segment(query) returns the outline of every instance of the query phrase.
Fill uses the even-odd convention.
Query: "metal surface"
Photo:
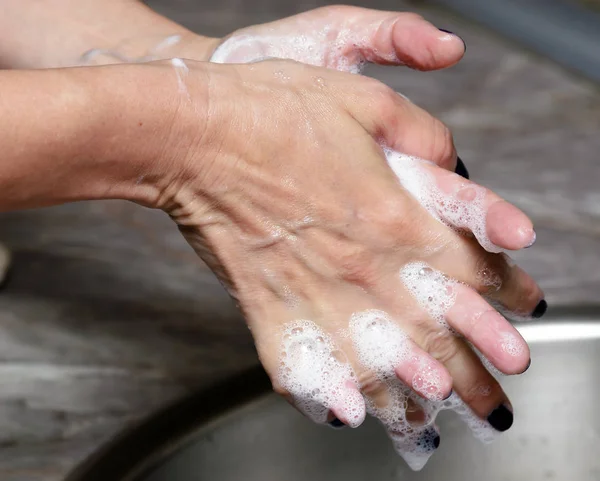
[[[532,348],[532,366],[524,376],[504,379],[503,383],[512,400],[516,413],[515,426],[493,445],[483,445],[474,440],[466,427],[450,413],[440,418],[442,441],[440,448],[422,472],[412,473],[396,455],[380,426],[371,420],[356,430],[346,429],[338,431],[311,424],[276,395],[261,391],[269,386],[264,375],[254,371],[174,408],[122,439],[81,469],[70,481],[90,481],[99,479],[115,481],[277,481],[385,480],[504,481],[519,480],[536,481],[549,480],[594,481],[600,479],[600,457],[597,453],[600,434],[600,415],[598,411],[600,362],[600,320],[581,316],[519,326]],[[254,382],[254,392],[250,395],[244,388]]]
[[[520,44],[554,60],[564,66],[572,69],[596,81],[600,81],[600,17],[599,11],[571,2],[560,0],[433,0],[433,2],[449,8],[464,16],[516,41]]]

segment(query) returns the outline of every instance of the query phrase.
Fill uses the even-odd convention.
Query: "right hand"
[[[483,421],[503,406],[510,408],[508,398],[465,341],[473,343],[502,373],[522,373],[529,364],[529,349],[514,327],[482,298],[483,294],[508,309],[529,316],[544,297],[536,283],[504,255],[487,252],[473,239],[446,225],[454,222],[438,204],[440,223],[403,188],[387,163],[380,145],[425,159],[454,161],[455,150],[447,127],[376,80],[287,61],[269,61],[246,65],[215,65],[186,61],[186,66],[175,67],[169,62],[123,67],[135,70],[140,85],[161,87],[141,92],[140,101],[165,97],[161,134],[144,140],[144,152],[161,152],[153,160],[147,190],[157,194],[144,202],[169,213],[189,242],[237,301],[253,334],[261,360],[276,390],[320,422],[336,417],[352,427],[363,422],[366,407],[381,417],[392,435],[399,430],[398,419],[390,421],[385,413],[394,388],[390,372],[422,398],[440,402],[454,390]],[[519,210],[488,191],[433,164],[419,162],[411,166],[433,181],[432,188],[449,197],[469,199],[474,192],[482,192],[480,218],[457,225],[464,231],[484,224],[483,236],[496,247],[515,250],[528,246],[535,236],[530,220]],[[452,301],[442,306],[431,306],[418,292],[423,279],[434,301],[441,295]],[[313,345],[319,337],[323,352],[334,351],[334,360],[297,349]],[[427,264],[422,281],[406,282],[417,263]],[[364,333],[374,321],[387,335],[376,339]],[[380,347],[383,357],[373,358],[368,349],[368,338]],[[512,419],[494,422],[500,431],[508,428]],[[320,378],[319,369],[337,371]],[[303,362],[311,364],[309,371],[302,371]],[[404,355],[394,351],[394,346],[403,348]],[[454,336],[444,322],[459,334]]]

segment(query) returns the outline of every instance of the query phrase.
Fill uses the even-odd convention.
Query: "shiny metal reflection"
[[[412,473],[394,453],[383,431],[376,422],[367,422],[361,429],[338,432],[312,425],[273,394],[249,404],[220,420],[209,428],[199,429],[194,440],[162,463],[136,477],[134,481],[197,481],[202,480],[243,481],[338,481],[394,480],[413,481],[505,481],[509,480],[544,481],[552,480],[585,481],[600,481],[600,457],[598,451],[600,436],[600,390],[598,383],[600,372],[600,322],[580,319],[576,321],[538,322],[517,326],[532,346],[532,367],[523,377],[505,379],[504,385],[512,400],[516,414],[515,427],[494,444],[485,446],[473,439],[465,426],[450,413],[441,419],[442,444],[428,466],[420,473]]]

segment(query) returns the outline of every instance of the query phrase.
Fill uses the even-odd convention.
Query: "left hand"
[[[138,38],[118,45],[113,49],[101,49],[87,59],[89,63],[101,64],[105,63],[140,62],[177,57],[219,63],[245,63],[268,57],[288,59],[317,66],[358,73],[365,62],[387,65],[404,66],[423,71],[435,70],[450,67],[461,60],[465,51],[465,44],[458,36],[442,31],[418,15],[410,12],[388,12],[349,6],[337,6],[323,7],[269,23],[242,28],[223,38],[207,38],[188,31],[181,32],[171,37],[160,35]],[[402,152],[430,160],[445,169],[458,172],[456,151],[446,149],[448,130],[429,114],[411,103],[414,121],[403,133]],[[434,143],[431,137],[439,137]]]
[[[357,72],[364,62],[386,65],[404,65],[417,70],[428,71],[450,67],[460,61],[465,52],[465,43],[457,36],[440,30],[417,14],[406,12],[388,12],[349,6],[328,6],[269,23],[243,28],[224,38],[215,49],[210,61],[221,63],[246,63],[259,57],[285,58],[318,66],[353,72]]]

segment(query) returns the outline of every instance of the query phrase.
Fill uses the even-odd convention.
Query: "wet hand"
[[[399,451],[418,469],[437,442],[433,420],[439,410],[447,406],[459,410],[477,433],[487,438],[491,429],[506,430],[512,422],[511,406],[500,386],[469,345],[474,345],[500,371],[510,375],[524,371],[530,362],[527,344],[489,302],[528,317],[537,310],[544,295],[533,280],[498,250],[526,248],[536,237],[530,221],[522,212],[485,189],[439,167],[397,152],[451,158],[452,140],[445,127],[376,80],[292,62],[275,60],[247,65],[218,66],[179,61],[150,68],[167,69],[178,95],[167,119],[169,136],[164,140],[160,194],[153,205],[168,211],[192,246],[208,264],[237,301],[251,329],[262,362],[277,390],[318,423],[336,418],[351,426],[359,426],[367,411],[381,419]],[[416,128],[423,130],[419,145],[409,143]],[[444,134],[427,136],[427,125]]]

